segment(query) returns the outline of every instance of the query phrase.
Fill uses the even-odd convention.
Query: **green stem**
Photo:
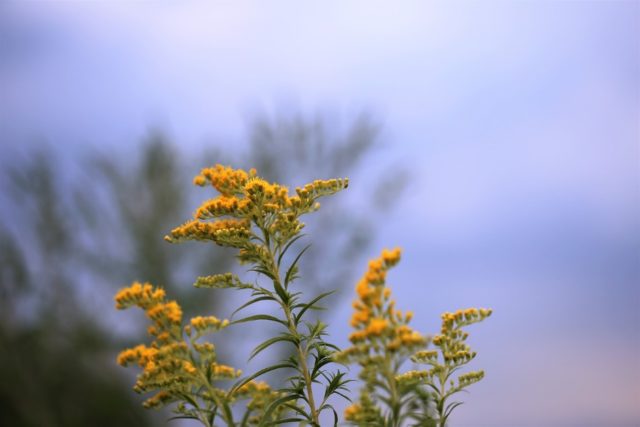
[[[309,408],[311,412],[312,421],[315,426],[319,426],[319,418],[315,403],[312,387],[312,380],[307,363],[308,353],[307,348],[303,347],[302,343],[300,339],[301,335],[298,330],[288,301],[286,302],[279,298],[278,299],[286,317],[289,331],[296,339],[296,347],[300,372],[302,373],[305,384]],[[274,286],[282,288],[280,273],[277,266],[276,258],[270,243],[269,233],[264,227],[260,227],[264,236],[264,240],[270,259],[268,269],[270,269],[273,276]]]
[[[385,375],[389,386],[390,396],[390,401],[389,405],[391,409],[392,419],[392,426],[396,427],[400,425],[400,405],[396,381],[395,380],[394,371],[391,366],[391,361],[388,355],[386,355],[385,360]]]
[[[298,339],[297,348],[299,364],[304,378],[309,406],[314,425],[319,426],[319,421],[312,388],[312,382],[307,363],[308,352],[306,348],[303,348],[302,344],[299,339]],[[289,325],[289,329],[293,335],[299,338],[299,334],[295,325],[290,309],[286,304],[281,304],[286,314]]]
[[[445,375],[444,369],[440,376],[440,396],[437,404],[438,414],[438,427],[446,427],[446,419],[444,416],[445,409],[446,391],[446,379],[448,375]]]
[[[216,407],[221,409],[221,415],[223,419],[229,427],[234,427],[235,423],[232,413],[230,413],[230,419],[225,410],[224,403],[216,395],[216,391],[206,374],[202,371],[200,362],[199,364],[191,351],[189,353],[189,357],[194,367],[197,367],[197,370],[201,383],[208,389],[212,399],[214,400]],[[208,421],[208,417],[206,413],[204,413],[204,417],[207,423],[203,423],[208,427],[211,427]],[[189,341],[192,349],[194,346],[194,339],[191,337],[189,337]],[[200,412],[200,409],[197,411]]]

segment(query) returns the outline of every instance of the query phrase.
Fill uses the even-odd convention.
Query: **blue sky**
[[[381,225],[378,246],[404,246],[404,260],[391,276],[401,307],[417,309],[415,326],[434,332],[439,312],[474,305],[494,307],[496,316],[476,328],[477,364],[486,368],[488,378],[476,386],[452,426],[544,426],[633,425],[640,423],[640,96],[640,2],[398,2],[324,2],[311,5],[280,1],[267,4],[246,2],[33,3],[0,4],[0,145],[17,145],[43,138],[72,152],[88,145],[123,146],[142,137],[150,126],[160,125],[187,149],[201,147],[211,140],[243,141],[246,116],[255,111],[327,109],[348,116],[367,108],[383,120],[385,147],[378,158],[391,159],[412,170],[412,181],[390,220]],[[336,325],[348,323],[348,304],[335,319]],[[352,182],[355,194],[367,190],[365,180]],[[375,158],[369,171],[376,174]]]

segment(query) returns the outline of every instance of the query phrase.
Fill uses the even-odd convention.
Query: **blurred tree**
[[[81,286],[82,269],[77,256],[82,247],[76,227],[74,211],[65,196],[67,190],[62,181],[62,166],[54,161],[51,153],[41,152],[28,161],[11,170],[9,185],[12,211],[3,213],[14,217],[4,218],[0,236],[0,371],[0,426],[78,426],[151,425],[149,416],[137,409],[138,404],[123,392],[123,375],[104,357],[114,345],[97,318],[85,310],[78,291]]]
[[[139,397],[132,392],[113,362],[114,354],[140,331],[115,319],[111,301],[115,289],[134,280],[149,281],[167,288],[171,296],[179,298],[187,314],[226,313],[219,293],[194,290],[190,285],[196,276],[227,271],[231,261],[229,252],[210,245],[165,245],[163,235],[190,216],[189,209],[208,196],[189,185],[199,168],[218,162],[246,168],[254,167],[271,180],[299,185],[314,177],[357,176],[378,144],[380,127],[364,115],[341,131],[337,123],[322,117],[308,118],[299,114],[274,117],[259,115],[250,120],[247,153],[212,151],[192,158],[177,149],[159,132],[151,132],[136,153],[93,154],[79,162],[75,171],[45,151],[11,168],[8,192],[14,213],[0,225],[0,349],[0,373],[4,381],[0,387],[0,425],[24,426],[125,425],[145,426],[153,422],[148,413],[138,408]],[[301,267],[308,285],[320,292],[326,287],[351,289],[353,273],[351,266],[374,236],[375,213],[383,213],[389,197],[396,197],[404,184],[404,171],[389,165],[389,173],[381,173],[379,164],[376,173],[368,173],[366,191],[355,204],[339,198],[309,227],[314,235],[314,252]],[[217,343],[223,358],[235,357],[224,349],[236,347]]]

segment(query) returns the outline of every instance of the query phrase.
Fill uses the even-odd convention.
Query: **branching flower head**
[[[356,286],[357,299],[353,303],[354,312],[351,319],[351,326],[355,329],[349,338],[353,346],[339,353],[335,357],[343,363],[358,363],[361,367],[360,377],[364,382],[359,401],[346,409],[344,419],[358,425],[382,425],[402,416],[403,405],[410,400],[407,397],[412,387],[405,387],[396,380],[401,364],[412,354],[427,345],[427,338],[409,326],[414,313],[397,310],[395,301],[391,297],[391,290],[386,284],[387,271],[399,262],[401,253],[400,248],[391,250],[384,249],[381,256],[369,262],[368,269]]]
[[[203,203],[196,211],[192,220],[172,230],[166,239],[171,242],[179,242],[187,240],[212,241],[222,246],[236,247],[241,250],[240,259],[247,262],[255,262],[260,256],[260,248],[254,242],[264,238],[264,232],[268,232],[276,244],[283,245],[299,234],[304,225],[299,218],[304,214],[315,211],[319,208],[318,198],[336,193],[348,186],[348,179],[317,180],[296,189],[294,195],[290,194],[288,188],[276,183],[271,183],[259,177],[254,168],[248,172],[221,165],[216,166],[204,169],[194,179],[195,185],[204,186],[209,184],[219,192],[219,196]]]
[[[368,270],[355,286],[358,297],[353,303],[354,312],[351,319],[351,325],[355,330],[350,336],[350,340],[353,346],[338,356],[346,360],[358,360],[365,356],[377,354],[392,353],[412,354],[417,349],[426,345],[427,339],[408,325],[414,315],[411,311],[403,312],[397,309],[395,301],[391,297],[391,290],[386,284],[387,271],[399,262],[401,253],[400,248],[392,250],[385,249],[380,257],[370,261]]]

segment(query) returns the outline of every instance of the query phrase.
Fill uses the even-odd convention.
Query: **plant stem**
[[[303,346],[300,338],[301,334],[299,332],[288,301],[286,302],[279,298],[278,299],[286,317],[289,331],[296,339],[296,344],[299,368],[302,374],[304,379],[307,397],[312,420],[314,426],[320,426],[318,413],[316,407],[312,387],[312,382],[307,363],[308,353],[308,349]],[[275,287],[282,287],[279,270],[275,260],[276,258],[270,243],[269,234],[265,228],[260,227],[263,233],[265,246],[266,246],[270,258],[268,267],[271,271]]]
[[[386,355],[385,360],[385,374],[389,387],[390,394],[390,398],[389,405],[391,409],[392,419],[391,418],[392,426],[396,427],[400,425],[400,404],[397,387],[394,374],[394,370],[391,365],[391,361],[388,355]]]
[[[446,418],[444,417],[445,407],[446,380],[447,377],[444,372],[440,374],[440,395],[437,406],[438,412],[438,427],[446,427]]]
[[[312,387],[312,382],[307,363],[307,349],[304,348],[299,340],[297,346],[299,364],[303,375],[306,387],[308,401],[311,412],[312,419],[315,425],[319,426],[318,414],[316,409]],[[286,314],[289,325],[289,329],[296,337],[300,337],[295,324],[290,309],[286,304],[281,304]]]

